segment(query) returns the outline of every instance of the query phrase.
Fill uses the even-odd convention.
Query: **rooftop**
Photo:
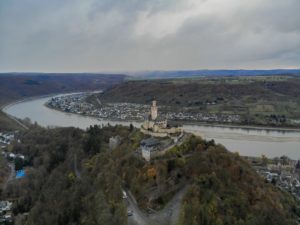
[[[160,143],[160,141],[158,139],[154,138],[147,138],[149,139],[144,139],[141,141],[141,145],[148,146],[148,147],[155,146],[159,145]]]

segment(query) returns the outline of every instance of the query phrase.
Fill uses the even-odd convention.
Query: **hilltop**
[[[25,165],[27,173],[26,177],[10,185],[3,194],[5,198],[16,199],[13,212],[20,224],[42,224],[46,225],[73,224],[86,224],[90,225],[103,224],[118,225],[127,224],[127,205],[122,196],[122,189],[128,190],[134,197],[140,210],[147,214],[149,208],[160,212],[176,194],[183,190],[183,199],[180,205],[180,213],[176,214],[178,224],[191,225],[202,224],[235,225],[296,224],[298,208],[296,202],[292,196],[265,182],[246,161],[237,154],[228,152],[224,147],[198,137],[192,136],[181,145],[174,147],[164,155],[148,163],[141,158],[137,150],[144,135],[134,128],[121,126],[100,128],[96,126],[90,127],[87,131],[71,128],[44,129],[33,125],[30,130],[20,135],[22,141],[14,145],[12,151],[25,155],[27,159]],[[109,138],[116,135],[120,136],[122,141],[116,148],[109,150]],[[22,213],[29,213],[27,218]],[[151,215],[149,219],[155,220]]]

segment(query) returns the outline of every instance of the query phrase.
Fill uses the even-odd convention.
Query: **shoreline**
[[[199,121],[186,121],[170,120],[170,122],[179,123],[177,124],[182,124],[182,126],[197,126],[214,127],[223,128],[236,129],[253,130],[283,132],[300,132],[300,126],[299,128],[279,127],[270,127],[254,125],[241,125],[227,124],[223,124],[207,123]],[[44,106],[52,110],[53,110],[64,113],[69,114],[86,117],[93,118],[94,118],[101,121],[109,121],[135,123],[143,123],[143,121],[141,120],[125,120],[110,118],[105,119],[90,115],[85,115],[77,113],[68,112],[55,108],[49,107],[45,102]]]
[[[300,132],[300,127],[298,128],[282,127],[273,127],[254,125],[245,125],[227,124],[223,124],[209,123],[198,121],[187,121],[169,120],[172,122],[176,123],[181,124],[184,126],[194,126],[192,125],[199,126],[212,127],[225,128],[234,129],[255,130],[274,131],[283,132]],[[0,110],[4,113],[9,117],[11,117],[12,116],[5,112],[6,108],[20,103],[49,97],[60,95],[68,95],[72,94],[89,93],[95,92],[96,91],[91,91],[89,92],[85,91],[82,91],[78,92],[56,93],[38,96],[26,97],[22,99],[12,102],[0,106]],[[64,113],[69,114],[97,119],[101,121],[115,121],[132,123],[142,123],[142,121],[136,120],[125,120],[109,118],[105,119],[100,118],[90,115],[86,115],[75,113],[65,112],[65,111],[54,108],[47,106],[47,104],[44,104],[44,106],[52,110],[53,110]]]
[[[89,115],[85,115],[77,113],[68,112],[55,108],[49,107],[46,103],[46,101],[43,105],[47,108],[51,110],[52,110],[63,113],[68,114],[74,115],[82,117],[97,119],[99,121],[107,121],[109,123],[110,121],[114,122],[131,123],[141,123],[144,121],[134,120],[125,120],[109,118],[108,119],[100,118],[95,116]]]
[[[50,97],[62,94],[71,94],[74,92],[70,93],[57,93],[44,95],[28,97],[23,98],[9,103],[3,104],[5,105],[0,106],[0,110],[4,112],[5,108],[21,103],[29,101],[34,100]],[[74,93],[74,94],[77,93],[77,92],[75,92]],[[80,93],[82,92],[78,92],[79,94]]]
[[[0,105],[0,110],[5,113],[4,111],[6,107],[12,106],[16,104],[33,100],[40,99],[44,98],[51,97],[59,95],[68,95],[75,94],[88,93],[101,92],[104,90],[95,90],[91,91],[83,91],[73,92],[75,91],[70,92],[58,93],[54,93],[42,95],[26,97],[24,97],[15,101],[3,104],[4,105]]]
[[[95,90],[93,91],[87,91],[73,92],[59,93],[55,93],[42,95],[36,96],[24,97],[18,100],[11,102],[6,103],[2,105],[0,105],[0,111],[7,117],[12,120],[20,126],[26,130],[30,129],[22,122],[22,119],[14,117],[5,111],[6,108],[13,106],[17,104],[29,101],[40,99],[51,97],[59,95],[65,95],[76,94],[94,92],[101,92],[104,90]]]
[[[197,121],[192,121],[194,122],[189,121],[185,121],[183,122],[184,124],[182,125],[199,125],[209,127],[229,128],[236,129],[256,130],[277,131],[296,132],[300,132],[300,127],[298,128],[280,127],[271,127],[255,125],[244,125],[226,124],[222,124],[208,123]],[[174,122],[179,122],[177,121],[176,121]]]

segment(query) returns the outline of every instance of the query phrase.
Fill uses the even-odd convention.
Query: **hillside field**
[[[272,76],[214,77],[210,77],[183,79],[144,80],[127,81],[113,87],[98,97],[104,102],[125,102],[145,104],[149,104],[153,98],[156,98],[160,106],[169,106],[169,111],[176,112],[186,111],[189,112],[199,112],[213,114],[240,115],[242,119],[241,124],[254,125],[287,126],[293,126],[291,121],[300,119],[300,76],[279,76]]]

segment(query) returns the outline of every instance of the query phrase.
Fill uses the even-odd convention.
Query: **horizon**
[[[95,72],[83,71],[77,72],[79,71],[67,72],[62,72],[56,71],[52,72],[32,71],[0,71],[0,74],[34,74],[38,75],[39,74],[93,74],[114,75],[122,75],[137,76],[144,73],[163,72],[186,72],[209,71],[213,72],[214,71],[253,71],[251,72],[260,71],[266,71],[264,72],[273,71],[290,71],[299,70],[300,72],[300,66],[299,68],[295,67],[296,68],[284,68],[264,69],[190,69],[166,70],[143,70],[123,71],[101,71]]]

